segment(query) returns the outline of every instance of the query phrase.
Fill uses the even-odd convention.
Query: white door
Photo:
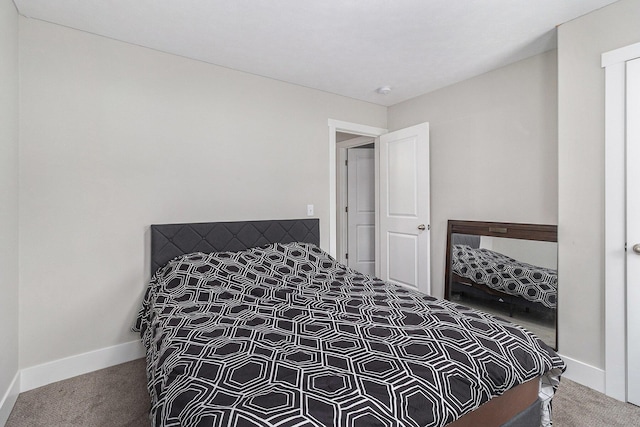
[[[356,270],[366,274],[375,275],[375,192],[374,169],[374,148],[352,148],[347,150],[348,164],[348,175],[347,179],[348,185],[348,202],[347,206],[348,226],[348,265]]]
[[[627,150],[626,154],[627,172],[627,270],[627,401],[640,406],[640,260],[640,58],[627,62],[626,76],[627,82],[626,95],[626,126]]]
[[[430,261],[429,245],[430,240],[429,223],[430,219],[429,208],[429,127],[428,122],[383,135],[379,139],[379,187],[380,207],[379,218],[380,254],[379,259],[381,279],[401,285],[418,289],[423,292],[430,293],[429,267]]]

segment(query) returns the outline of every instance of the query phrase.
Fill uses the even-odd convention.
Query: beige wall
[[[611,5],[560,26],[558,30],[559,74],[559,244],[559,338],[563,354],[598,368],[604,368],[604,133],[605,75],[601,65],[601,53],[640,41],[640,0],[622,0]]]
[[[0,404],[18,370],[18,299],[19,295],[18,278],[18,84],[18,16],[12,0],[0,0],[0,26],[2,33],[0,40]],[[2,424],[2,414],[0,414],[0,424]]]
[[[430,123],[431,222],[432,230],[431,241],[432,291],[435,296],[443,296],[446,233],[447,219],[557,224],[557,106],[556,90],[557,74],[556,51],[551,51],[390,107],[388,115],[389,129],[395,130],[425,121]]]
[[[328,118],[386,128],[386,108],[355,100],[247,74],[119,42],[35,20],[20,17],[21,115],[20,190],[21,368],[137,339],[129,328],[135,316],[148,275],[148,225],[155,223],[306,217],[306,204],[313,204],[321,223],[321,245],[328,245],[329,192]]]

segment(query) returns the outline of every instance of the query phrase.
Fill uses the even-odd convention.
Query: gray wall
[[[431,163],[431,267],[432,293],[437,296],[443,296],[446,233],[447,219],[557,224],[557,74],[556,51],[551,51],[390,107],[388,115],[389,129],[394,130],[426,121],[430,122]]]
[[[321,246],[328,244],[329,190],[328,118],[386,128],[387,108],[174,56],[51,24],[20,17],[21,112],[20,117],[20,240],[21,321],[20,360],[23,368],[137,339],[130,331],[148,275],[147,227],[154,223],[306,217],[306,204],[313,204],[322,230]]]
[[[18,371],[18,294],[18,155],[18,16],[12,0],[0,0],[0,26],[2,33],[0,40],[0,403]],[[0,414],[0,424],[3,424],[2,414]]]
[[[559,181],[559,339],[563,354],[598,368],[604,368],[604,125],[605,74],[601,66],[601,53],[640,41],[640,0],[622,0],[613,4],[560,26],[558,30],[559,72],[559,153],[558,157]]]

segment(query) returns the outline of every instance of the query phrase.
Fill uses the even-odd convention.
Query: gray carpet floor
[[[148,415],[150,400],[146,386],[145,359],[130,362],[58,382],[20,394],[5,427],[79,427],[125,426],[129,427],[150,426]]]
[[[148,413],[150,402],[146,387],[144,358],[56,383],[20,394],[8,421],[4,427],[112,427],[150,427]],[[640,407],[620,402],[564,378],[553,402],[554,427],[625,427],[640,426]]]

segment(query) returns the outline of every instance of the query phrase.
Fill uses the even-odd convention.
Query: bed
[[[492,299],[509,304],[509,314],[512,315],[514,306],[521,307],[527,311],[531,309],[554,317],[557,308],[558,278],[557,270],[538,266],[481,246],[481,236],[534,241],[551,242],[556,241],[557,231],[556,226],[542,225],[449,220],[448,227],[447,266],[445,295],[472,293],[478,298]]]
[[[505,320],[358,273],[339,263],[319,248],[318,219],[160,225],[151,227],[153,277],[147,287],[136,325],[146,349],[148,387],[152,402],[150,417],[154,426],[456,426],[527,426],[550,425],[550,401],[565,365],[556,353],[531,333]]]
[[[517,304],[528,305],[527,302],[538,304],[544,308],[554,310],[557,305],[557,270],[538,266],[523,262],[501,253],[485,248],[476,247],[465,244],[453,244],[452,249],[452,268],[456,285],[463,284],[470,285],[482,289],[489,293],[505,296],[516,297],[512,299]],[[453,292],[466,289],[455,285]]]

